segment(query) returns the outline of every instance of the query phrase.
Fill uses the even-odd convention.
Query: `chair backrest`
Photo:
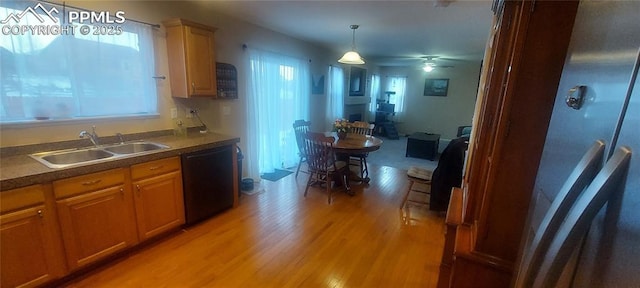
[[[293,124],[293,128],[295,133],[296,141],[300,154],[304,154],[303,146],[304,142],[303,136],[309,131],[311,123],[310,121],[300,120],[296,120]]]
[[[307,163],[310,170],[314,172],[326,172],[332,165],[335,170],[335,157],[333,151],[333,145],[335,138],[331,136],[327,136],[323,133],[313,132],[308,132],[303,136],[304,142],[304,152],[307,158]]]
[[[547,250],[533,283],[533,287],[555,287],[566,265],[575,249],[580,246],[581,239],[585,236],[595,217],[605,204],[615,195],[623,192],[625,180],[627,176],[630,164],[631,150],[627,147],[619,147],[582,194],[578,198],[567,214]]]
[[[601,140],[597,140],[583,156],[571,173],[551,204],[539,226],[530,244],[528,249],[523,256],[516,282],[516,287],[531,287],[543,260],[544,254],[548,250],[552,240],[578,197],[592,181],[601,168],[603,162],[605,143]]]
[[[351,127],[350,132],[354,134],[368,135],[372,135],[375,126],[376,125],[367,123],[367,122],[356,121],[352,123],[350,127]]]

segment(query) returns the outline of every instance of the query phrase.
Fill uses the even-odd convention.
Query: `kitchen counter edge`
[[[49,168],[33,159],[27,154],[4,157],[0,160],[0,166],[2,169],[0,176],[0,192],[22,187],[38,184],[43,184],[66,178],[112,169],[124,167],[155,160],[177,156],[187,153],[240,143],[240,138],[216,133],[206,133],[204,134],[195,134],[187,136],[164,136],[141,139],[166,145],[170,147],[166,149],[158,150],[138,155],[126,156],[121,158],[103,161],[95,163],[55,169]]]

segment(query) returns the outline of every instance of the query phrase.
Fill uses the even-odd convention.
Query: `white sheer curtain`
[[[153,29],[148,25],[128,21],[117,26],[123,30],[117,36],[106,33],[100,35],[76,33],[52,33],[44,35],[30,31],[0,36],[0,48],[3,52],[0,61],[0,123],[15,123],[39,120],[74,119],[119,116],[141,116],[158,114],[155,74],[153,38]],[[0,20],[8,19],[9,15],[21,15],[37,4],[42,5],[46,10],[61,7],[42,2],[28,1],[0,1]],[[37,8],[35,13],[25,13],[19,20],[19,25],[46,25],[50,27],[67,25],[60,17],[63,13],[50,15],[42,13]],[[93,26],[86,24],[92,32],[97,30]],[[11,20],[6,26],[17,24]]]
[[[405,112],[404,102],[406,91],[406,85],[407,77],[403,76],[388,76],[387,78],[386,91],[392,91],[396,93],[389,96],[389,104],[395,104],[395,112],[394,121],[398,122],[402,122],[404,118]]]
[[[372,74],[371,77],[371,85],[370,89],[371,93],[370,92],[371,101],[369,107],[370,116],[369,119],[375,119],[375,112],[377,109],[377,99],[381,97],[380,92],[380,76],[376,74]]]
[[[325,125],[331,125],[338,118],[344,117],[344,80],[345,76],[342,68],[334,66],[329,66],[328,75],[328,95],[326,111],[325,116]],[[325,127],[330,130],[331,126],[326,126]]]
[[[246,106],[247,124],[247,151],[245,151],[247,161],[247,170],[251,178],[258,179],[260,174],[272,172],[276,169],[281,169],[296,166],[299,160],[298,150],[292,126],[293,122],[298,119],[309,119],[309,99],[311,92],[311,79],[308,61],[271,52],[249,48],[248,74],[246,86],[247,96]]]

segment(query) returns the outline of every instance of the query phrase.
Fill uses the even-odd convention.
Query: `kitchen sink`
[[[62,150],[46,152],[42,152],[29,155],[31,157],[50,168],[63,168],[75,165],[84,164],[88,164],[104,160],[108,160],[128,156],[140,154],[161,149],[169,148],[169,146],[157,143],[144,141],[133,142],[109,145],[107,146],[86,148]]]
[[[49,155],[43,156],[42,159],[56,165],[67,164],[72,164],[82,162],[84,162],[112,157],[115,156],[108,152],[102,150],[94,149],[88,150],[78,150],[69,152],[57,153]]]
[[[139,153],[156,150],[168,148],[168,146],[156,143],[150,142],[133,142],[131,143],[125,143],[107,147],[103,148],[105,150],[117,154],[130,154]]]

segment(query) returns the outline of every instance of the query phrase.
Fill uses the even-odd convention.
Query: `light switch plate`
[[[177,117],[177,108],[171,108],[170,112],[171,114],[171,119],[176,119]]]

